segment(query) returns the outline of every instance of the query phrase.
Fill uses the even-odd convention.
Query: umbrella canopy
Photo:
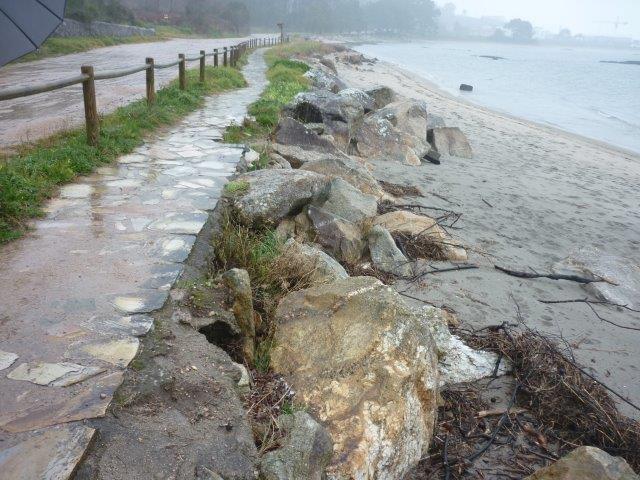
[[[5,64],[35,50],[53,33],[63,20],[66,0],[0,0],[0,67]]]

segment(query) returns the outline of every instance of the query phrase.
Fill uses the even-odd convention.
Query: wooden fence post
[[[223,56],[223,66],[226,67],[228,66],[228,48],[226,47],[224,47]]]
[[[203,49],[200,52],[201,59],[200,57],[200,78],[199,76],[200,83],[204,83],[205,81],[205,63],[206,53]]]
[[[81,73],[89,77],[83,81],[83,91],[85,114],[87,141],[90,146],[97,146],[99,142],[99,119],[97,109],[94,76],[94,70],[92,66],[81,66]]]
[[[180,54],[178,55],[180,60],[178,66],[179,64],[179,87],[182,91],[186,89],[186,67],[185,54]]]
[[[146,92],[147,102],[149,106],[155,103],[156,99],[155,84],[154,59],[149,57],[146,60],[147,67],[146,72]]]
[[[218,55],[219,55],[218,49],[214,49],[214,67],[216,67],[216,69],[219,65],[219,59]]]

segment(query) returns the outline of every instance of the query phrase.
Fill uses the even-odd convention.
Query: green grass
[[[15,61],[18,62],[27,62],[50,57],[82,52],[98,48],[126,44],[154,42],[163,41],[175,38],[221,38],[220,32],[212,31],[205,34],[200,34],[188,26],[148,25],[149,28],[155,28],[156,34],[152,36],[110,37],[106,36],[92,37],[52,37],[46,40],[37,51],[26,55]]]
[[[230,181],[225,185],[224,190],[226,194],[231,195],[237,195],[245,193],[249,190],[250,184],[245,181]]]
[[[187,71],[188,87],[185,91],[180,90],[175,81],[157,93],[157,103],[149,109],[145,100],[138,100],[101,118],[101,137],[98,147],[87,146],[84,128],[60,134],[30,146],[23,147],[19,153],[0,162],[0,244],[18,237],[25,231],[27,219],[40,216],[42,203],[55,194],[58,186],[71,181],[78,175],[88,174],[96,167],[110,162],[119,156],[128,153],[141,144],[144,136],[155,129],[171,124],[202,105],[207,95],[231,89],[243,87],[246,83],[241,73],[237,69],[207,67],[205,84],[199,84],[197,69]]]
[[[267,137],[277,125],[282,107],[291,101],[298,93],[308,90],[310,81],[303,75],[311,68],[302,62],[287,59],[283,57],[283,50],[291,51],[291,44],[272,48],[264,55],[268,66],[267,77],[269,83],[259,100],[249,106],[248,112],[256,121],[246,121],[241,125],[235,125],[228,128],[225,133],[224,140],[230,143],[250,143],[258,141]]]
[[[53,37],[46,40],[41,46],[39,50],[26,55],[17,60],[17,62],[26,62],[43,59],[49,57],[76,53],[98,48],[124,44],[164,41],[171,37],[157,36],[112,37]]]

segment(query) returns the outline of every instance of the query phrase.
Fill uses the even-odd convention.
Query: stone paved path
[[[113,46],[25,63],[13,64],[0,68],[0,89],[38,84],[48,81],[72,77],[78,74],[81,65],[93,65],[97,73],[109,70],[117,70],[144,64],[146,57],[153,57],[157,63],[166,63],[176,60],[178,52],[195,57],[203,48],[209,53],[215,49],[238,44],[247,38],[227,38],[223,39],[176,39],[168,41]],[[0,102],[0,150],[7,150],[13,145],[47,136],[57,131],[81,125],[84,120],[82,85],[76,85],[52,92]],[[141,72],[127,77],[97,81],[96,86],[98,108],[101,114],[110,112],[121,106],[145,95],[145,73]],[[177,67],[156,70],[156,88],[161,88],[178,76]],[[207,64],[213,64],[213,57],[207,57]],[[198,62],[190,62],[189,67],[196,67]]]
[[[35,231],[26,238],[0,248],[0,479],[66,479],[82,455],[94,433],[81,420],[102,416],[121,382],[123,373],[138,350],[138,337],[145,335],[153,324],[148,314],[162,306],[209,214],[215,206],[227,177],[233,173],[242,149],[217,143],[225,126],[244,117],[247,105],[256,99],[265,86],[265,67],[261,51],[254,52],[244,72],[250,87],[210,98],[204,107],[167,132],[149,140],[135,152],[62,189],[59,197],[48,204],[46,218],[35,223]]]

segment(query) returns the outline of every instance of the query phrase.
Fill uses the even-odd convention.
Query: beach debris
[[[381,180],[377,182],[384,191],[386,193],[395,197],[424,197],[420,189],[414,186],[394,183]]]
[[[315,420],[309,413],[300,411],[289,415],[282,415],[277,420],[277,426],[281,432],[286,433],[286,438],[282,439],[283,446],[275,451],[266,453],[261,460],[260,468],[264,480],[293,480],[297,479],[314,480],[323,480],[325,476],[325,469],[331,461],[333,450],[332,440],[326,429]]]
[[[586,290],[601,299],[613,304],[624,305],[640,310],[640,264],[607,252],[595,246],[584,246],[571,253],[568,257],[552,266],[553,273],[572,274],[597,279],[607,279],[608,281],[593,282],[585,285]]]
[[[640,406],[604,383],[576,362],[570,345],[561,338],[557,342],[523,325],[519,307],[516,302],[519,323],[515,325],[505,323],[476,332],[457,332],[465,342],[474,348],[492,351],[509,360],[513,374],[520,387],[519,399],[531,414],[554,435],[559,443],[559,451],[566,452],[578,445],[590,445],[612,452],[618,452],[635,468],[640,468],[640,423],[625,416],[620,413],[611,394],[640,413]]]
[[[469,159],[473,158],[473,151],[464,133],[458,127],[438,127],[427,130],[427,139],[430,145],[441,155],[448,155],[456,157],[465,158]]]
[[[495,269],[513,277],[528,279],[546,278],[554,280],[564,280],[584,284],[588,284],[596,282],[610,282],[607,279],[595,276],[583,276],[575,274],[565,273],[539,273],[532,269],[530,272],[509,269],[498,265],[494,265]]]
[[[500,56],[486,55],[478,55],[478,58],[484,58],[494,60],[505,60],[506,58]]]
[[[614,308],[625,310],[632,312],[640,313],[640,310],[633,309],[627,305],[616,304],[606,301],[599,301],[586,299],[558,300],[539,300],[539,302],[546,304],[558,304],[581,303],[587,305],[593,313],[599,320],[622,329],[640,331],[640,326],[635,326],[623,325],[612,321],[605,318],[595,309],[595,305],[602,305],[616,307]]]
[[[296,392],[296,399],[318,414],[318,419],[328,430],[334,442],[334,457],[327,471],[328,478],[365,478],[400,479],[428,450],[437,411],[437,368],[435,346],[429,330],[414,309],[409,307],[395,291],[371,277],[351,278],[289,294],[280,303],[276,312],[277,326],[271,358],[274,370],[284,375]]]
[[[407,211],[397,210],[378,216],[372,224],[382,226],[388,230],[399,244],[400,248],[412,259],[423,258],[430,258],[436,260],[448,260],[462,263],[468,259],[467,252],[461,244],[449,235],[436,219]]]
[[[625,460],[619,457],[614,457],[596,447],[583,446],[576,449],[550,466],[540,470],[524,480],[640,480],[640,476],[637,475]]]
[[[473,90],[473,86],[466,84],[462,83],[459,88],[461,91],[472,92]]]
[[[407,278],[413,276],[413,269],[411,263],[397,246],[392,236],[387,230],[377,224],[370,231],[368,237],[369,250],[373,264],[378,270],[395,275],[399,277]]]
[[[330,181],[328,177],[310,171],[296,170],[279,170],[267,169],[248,173],[240,176],[234,181],[232,185],[245,186],[232,195],[227,195],[227,199],[237,221],[246,226],[276,225],[283,219],[300,211],[303,207],[322,194],[326,189]]]

